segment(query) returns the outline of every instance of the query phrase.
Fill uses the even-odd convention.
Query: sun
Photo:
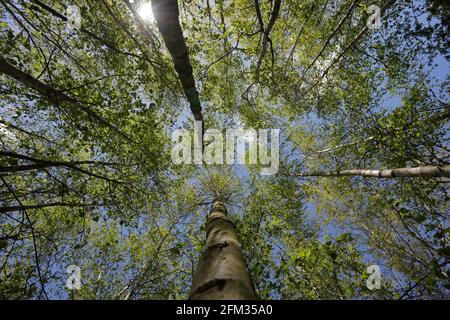
[[[150,2],[146,2],[142,4],[138,10],[138,12],[142,19],[149,22],[153,22],[155,18],[154,17],[152,9],[151,4]]]

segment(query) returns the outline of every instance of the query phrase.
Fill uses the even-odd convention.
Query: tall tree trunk
[[[429,166],[406,168],[387,169],[383,170],[359,169],[343,170],[323,172],[297,173],[286,174],[290,176],[303,177],[310,177],[314,176],[319,177],[330,177],[353,176],[373,177],[377,178],[418,177],[430,178],[433,177],[450,177],[450,165],[446,165],[442,166]]]
[[[190,63],[188,51],[183,35],[182,29],[179,22],[179,10],[177,0],[152,0],[152,8],[157,24],[159,30],[163,38],[165,44],[172,58],[175,69],[181,82],[186,95],[190,104],[191,111],[196,121],[202,121],[203,119],[201,111],[201,106],[195,84],[192,67]]]
[[[206,246],[204,251],[200,258],[196,271],[194,275],[189,299],[194,300],[219,300],[230,299],[234,300],[251,299],[256,299],[255,294],[250,275],[247,269],[235,228],[232,222],[228,220],[226,208],[222,202],[215,200],[206,223]]]

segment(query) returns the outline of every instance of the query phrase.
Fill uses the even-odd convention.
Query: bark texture
[[[290,176],[305,177],[310,177],[314,176],[321,177],[330,177],[353,176],[357,176],[381,178],[390,178],[417,177],[423,177],[427,178],[438,177],[450,177],[450,165],[446,165],[442,166],[429,166],[405,168],[388,169],[382,170],[360,169],[356,169],[336,171],[320,172],[303,173],[293,174],[289,174]]]
[[[254,289],[249,272],[248,272],[234,225],[228,220],[226,208],[222,202],[215,200],[213,206],[206,223],[206,247],[199,261],[196,271],[194,275],[189,299],[194,300],[220,300],[229,299],[233,300],[256,299]]]
[[[188,50],[184,39],[182,29],[179,22],[179,10],[177,0],[152,0],[152,8],[157,24],[159,30],[163,38],[165,44],[172,58],[174,66],[190,104],[190,107],[195,120],[202,121],[201,107],[197,91],[195,87],[195,81],[193,75],[193,70],[189,60]]]

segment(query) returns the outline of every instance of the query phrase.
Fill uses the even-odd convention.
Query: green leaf
[[[439,254],[443,256],[450,257],[450,246],[446,246],[448,247],[438,249],[436,250]]]
[[[329,254],[332,260],[336,260],[337,256],[337,252],[335,251],[330,251]]]
[[[426,219],[426,215],[424,214],[421,214],[417,215],[412,219],[418,223],[421,223],[425,221]]]
[[[3,249],[7,247],[8,243],[8,241],[6,240],[0,240],[0,249]]]
[[[349,242],[354,240],[354,239],[351,234],[352,233],[344,233],[342,234],[336,238],[336,241],[339,242]]]

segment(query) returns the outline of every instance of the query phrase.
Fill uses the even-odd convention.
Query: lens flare
[[[149,22],[153,22],[154,20],[154,16],[152,10],[151,3],[147,2],[145,3],[143,3],[138,10],[138,12],[142,19]]]

